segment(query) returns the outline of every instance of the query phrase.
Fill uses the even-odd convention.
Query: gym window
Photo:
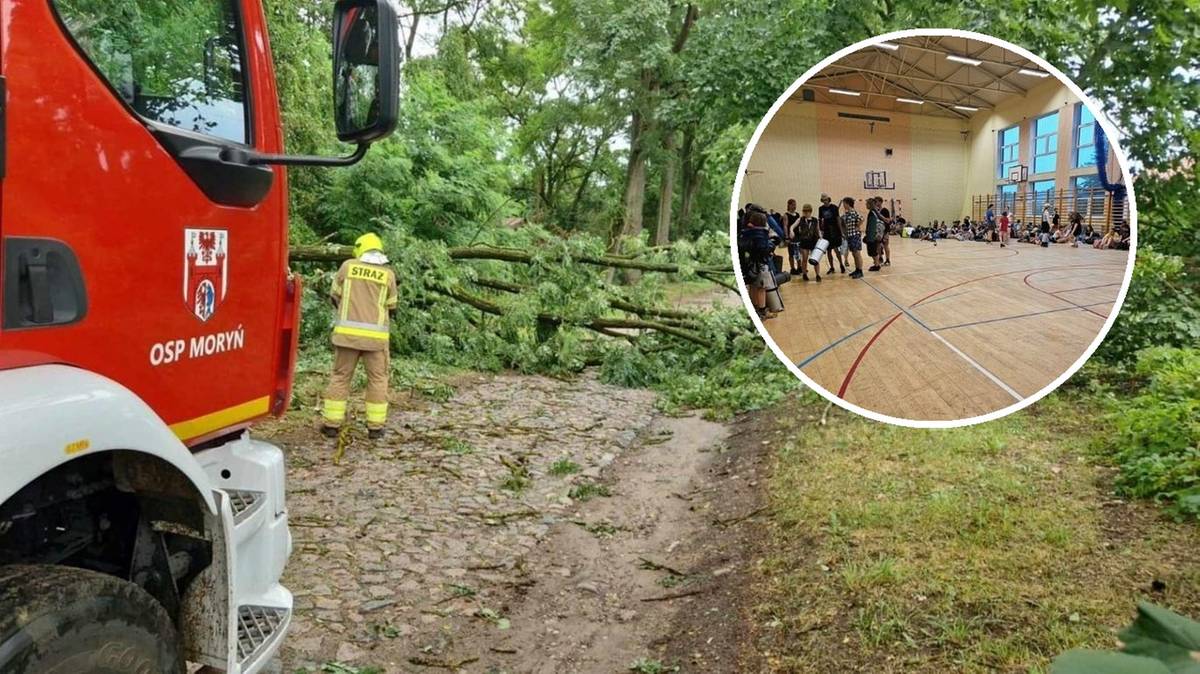
[[[1087,219],[1104,217],[1104,206],[1106,193],[1101,185],[1097,174],[1073,176],[1072,185],[1075,196],[1075,210],[1081,213]]]
[[[1058,111],[1037,118],[1033,123],[1033,156],[1031,173],[1035,174],[1050,173],[1056,171],[1057,161],[1057,147]]]
[[[1074,166],[1078,168],[1095,166],[1097,160],[1095,143],[1096,123],[1091,111],[1081,103],[1076,103],[1075,108],[1074,141]]]
[[[1013,126],[999,132],[997,138],[997,179],[1004,179],[1008,177],[1009,170],[1019,164],[1020,131],[1019,126]]]
[[[128,106],[145,119],[189,131],[202,133],[245,144],[251,136],[247,109],[244,52],[235,0],[200,0],[185,3],[162,0],[134,0],[126,2],[96,2],[92,0],[55,0],[54,4],[63,24],[97,71]]]
[[[1007,211],[1011,213],[1015,212],[1018,189],[1018,184],[1004,184],[997,187],[996,196],[996,209],[997,213]]]
[[[1033,192],[1033,212],[1040,213],[1043,206],[1047,203],[1054,204],[1055,179],[1036,181],[1031,184],[1031,188]]]

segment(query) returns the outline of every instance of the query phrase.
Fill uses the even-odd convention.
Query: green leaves
[[[1137,617],[1133,624],[1119,634],[1124,646],[1121,653],[1112,653],[1082,650],[1068,652],[1055,659],[1050,674],[1200,674],[1200,624],[1170,611],[1146,602],[1139,602]]]
[[[1140,602],[1138,606],[1138,617],[1132,625],[1120,633],[1126,653],[1150,657],[1165,663],[1173,674],[1200,674],[1200,624],[1170,611],[1146,602]]]
[[[1111,364],[1131,362],[1139,350],[1151,346],[1191,346],[1200,344],[1200,281],[1187,272],[1182,258],[1163,254],[1144,246],[1138,253],[1131,284],[1117,321],[1095,356]]]

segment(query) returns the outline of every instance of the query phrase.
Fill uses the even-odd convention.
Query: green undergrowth
[[[1120,467],[1118,485],[1123,494],[1152,499],[1166,506],[1171,513],[1181,518],[1200,519],[1200,349],[1155,347],[1140,351],[1130,373],[1137,383],[1132,394],[1117,395],[1111,392],[1099,398],[1107,411],[1102,418],[1103,428],[1093,439],[1093,446],[1102,458]]]
[[[760,575],[755,621],[759,650],[770,652],[771,665],[781,671],[974,672],[1046,672],[1052,657],[1076,647],[1108,649],[1115,645],[1112,630],[1128,621],[1141,597],[1188,615],[1200,615],[1200,527],[1172,522],[1147,503],[1114,498],[1111,470],[1096,462],[1088,450],[1099,428],[1081,398],[1054,395],[1026,411],[986,424],[951,430],[922,430],[885,426],[834,411],[824,427],[815,422],[821,407],[801,402],[784,404],[775,414],[780,434],[770,492],[772,519]]]
[[[1149,248],[1139,249],[1131,284],[1117,321],[1089,363],[1064,389],[1078,400],[1078,409],[1093,421],[1091,446],[1100,460],[1118,467],[1117,487],[1123,495],[1151,499],[1165,506],[1175,518],[1200,520],[1200,277],[1184,258],[1161,254]]]

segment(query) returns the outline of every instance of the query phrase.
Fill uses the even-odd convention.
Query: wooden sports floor
[[[1004,248],[979,242],[941,241],[937,244],[892,236],[890,243],[893,264],[855,281],[840,273],[827,277],[828,261],[822,264],[823,283],[796,279],[780,287],[786,310],[763,325],[790,360],[829,392],[864,408],[890,416],[918,420],[965,419],[1001,409],[1038,392],[1068,369],[1092,343],[1112,310],[1121,288],[1129,252],[1054,244],[1047,248],[1018,242]]]

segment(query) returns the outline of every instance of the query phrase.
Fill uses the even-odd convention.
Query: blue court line
[[[932,331],[938,331],[991,323],[1042,315],[1064,311],[1068,311],[1103,305],[1112,304],[1109,302],[1099,302],[1088,305],[1079,305],[1059,308],[1024,314],[998,318],[988,319],[965,323],[934,328]]]
[[[802,368],[826,352],[843,342],[877,324],[881,321],[878,320],[869,324],[863,326],[845,335],[814,353],[802,361],[797,363],[797,367]]]
[[[932,332],[932,330],[906,308],[897,303],[864,278],[862,280],[878,294],[919,325],[926,330]]]

